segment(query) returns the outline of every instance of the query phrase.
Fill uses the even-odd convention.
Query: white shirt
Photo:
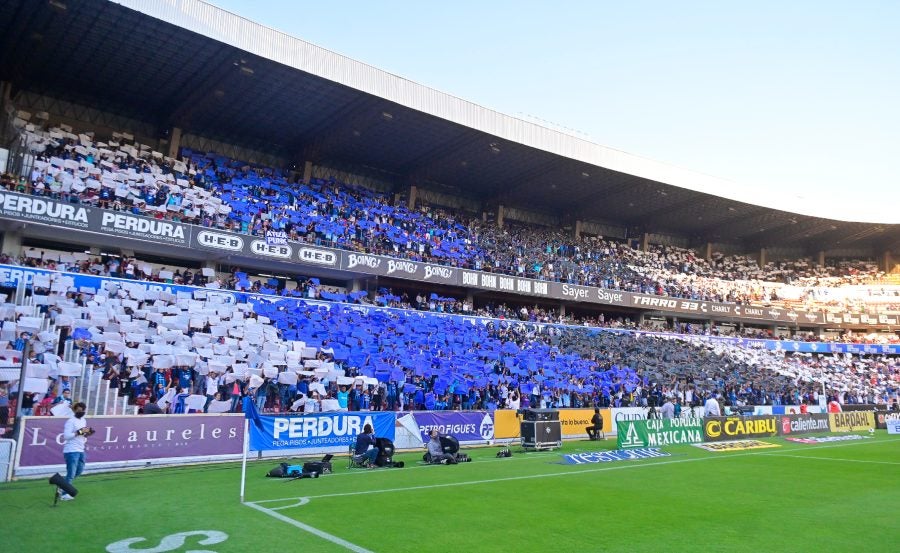
[[[713,397],[709,397],[706,401],[704,405],[705,412],[705,416],[721,416],[721,413],[718,401]]]
[[[82,453],[85,451],[86,437],[76,433],[87,425],[84,418],[79,418],[72,416],[65,423],[63,435],[65,442],[63,448],[63,453],[67,453],[78,452]]]

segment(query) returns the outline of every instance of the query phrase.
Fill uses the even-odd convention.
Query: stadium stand
[[[558,230],[513,223],[500,227],[492,221],[481,221],[464,214],[423,205],[412,211],[377,192],[331,180],[315,179],[306,185],[276,169],[256,166],[219,156],[183,150],[181,160],[167,158],[138,143],[127,143],[122,134],[108,142],[93,141],[93,132],[77,134],[58,128],[28,131],[28,144],[39,155],[29,181],[5,178],[6,189],[176,221],[258,235],[270,230],[284,230],[292,240],[358,251],[533,278],[694,300],[815,308],[871,307],[877,311],[897,307],[900,289],[884,280],[887,276],[869,261],[847,261],[819,267],[804,261],[769,262],[761,269],[753,258],[714,253],[708,261],[690,249],[653,245],[645,252],[623,243],[592,236],[576,237]],[[835,294],[831,289],[862,284],[854,295]]]

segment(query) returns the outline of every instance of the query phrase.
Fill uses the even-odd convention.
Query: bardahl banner
[[[617,424],[617,442],[619,449],[655,447],[684,444],[690,444],[702,442],[704,438],[703,419],[699,418],[683,418],[661,419],[656,418],[646,420],[622,421]]]
[[[853,432],[875,428],[875,415],[873,411],[850,411],[852,412],[832,413],[829,414],[831,432]]]
[[[828,414],[790,414],[777,416],[778,422],[778,433],[783,436],[800,434],[817,433],[824,433],[830,431],[830,421]]]
[[[250,441],[249,446],[250,451],[293,450],[310,453],[344,451],[355,442],[357,435],[361,433],[367,423],[372,425],[376,437],[384,437],[394,441],[396,416],[394,412],[342,412],[289,416],[273,416],[267,415],[249,416]]]
[[[202,456],[209,457],[241,454],[243,442],[243,415],[205,415],[97,416],[86,417],[87,425],[95,429],[95,434],[87,438],[86,455],[88,463],[160,460]],[[23,468],[47,467],[64,465],[62,449],[64,443],[63,428],[67,418],[45,417],[24,417],[18,467]]]
[[[461,442],[486,441],[494,439],[494,424],[491,411],[417,411],[412,413],[418,427],[423,443],[427,443],[430,439],[430,432],[436,428],[441,435],[451,435]]]
[[[771,437],[778,434],[776,416],[751,416],[749,417],[705,417],[703,421],[705,441],[712,442],[735,440],[743,438]]]

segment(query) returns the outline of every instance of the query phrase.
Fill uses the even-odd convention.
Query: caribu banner
[[[289,416],[277,416],[261,415],[255,418],[248,416],[250,433],[249,450],[254,451],[287,450],[300,450],[300,453],[321,453],[331,451],[346,451],[349,446],[353,445],[366,424],[372,424],[376,437],[384,437],[393,441],[395,437],[395,423],[396,417],[394,412],[336,412]]]
[[[671,419],[656,419],[623,421],[618,423],[617,428],[618,449],[642,448],[684,444],[692,444],[702,442],[704,438],[703,431],[703,420],[699,418],[675,418]]]
[[[461,442],[486,441],[494,438],[494,423],[490,411],[468,411],[464,412],[450,411],[437,411],[423,412],[418,411],[413,414],[423,441],[426,444],[430,439],[430,432],[435,428],[443,435],[451,435]]]

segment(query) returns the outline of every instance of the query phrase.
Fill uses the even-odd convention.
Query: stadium
[[[9,551],[262,551],[542,551],[562,546],[591,550],[837,551],[889,549],[897,539],[894,520],[900,451],[900,224],[824,218],[795,206],[737,195],[726,181],[609,148],[570,133],[491,110],[348,58],[197,0],[10,0],[0,5],[0,233],[0,514]]]

